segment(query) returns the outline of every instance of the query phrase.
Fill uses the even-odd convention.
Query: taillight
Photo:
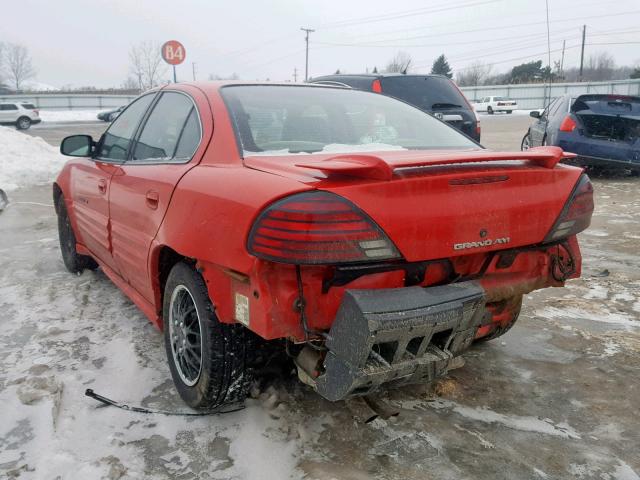
[[[584,173],[578,182],[558,219],[544,241],[549,242],[574,235],[584,230],[589,226],[594,208],[593,195],[593,188],[588,176]]]
[[[380,93],[382,93],[382,87],[380,79],[374,79],[371,86],[373,92]]]
[[[38,109],[34,109],[33,112],[37,115],[39,115],[39,111]]]
[[[396,248],[387,236],[367,215],[346,199],[332,193],[315,191],[296,194],[274,203],[262,212],[252,227],[248,241],[248,251],[257,257],[279,263],[298,264],[330,264],[375,261],[401,258]]]
[[[576,123],[574,119],[570,116],[566,116],[563,120],[560,126],[560,131],[567,132],[572,132],[576,127]]]

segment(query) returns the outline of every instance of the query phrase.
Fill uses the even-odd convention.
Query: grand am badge
[[[501,238],[481,240],[481,241],[466,242],[454,244],[454,250],[461,250],[465,249],[478,248],[490,246],[501,244],[508,244],[510,241],[510,237],[501,237]]]

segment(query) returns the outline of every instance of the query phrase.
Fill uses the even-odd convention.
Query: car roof
[[[310,79],[311,82],[320,80],[324,78],[353,78],[357,77],[362,78],[375,78],[398,77],[418,77],[422,78],[426,77],[443,78],[450,80],[449,78],[443,75],[437,74],[407,74],[396,72],[391,72],[389,73],[373,73],[351,74],[333,74],[325,75],[317,77]]]

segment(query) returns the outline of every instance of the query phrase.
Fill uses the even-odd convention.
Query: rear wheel
[[[25,130],[29,128],[31,124],[31,119],[25,116],[24,116],[22,117],[21,117],[17,120],[16,125],[17,129],[21,130]]]
[[[180,262],[173,267],[168,277],[164,291],[163,310],[163,323],[166,352],[172,377],[177,390],[182,399],[192,408],[206,410],[230,404],[241,403],[245,399],[252,380],[252,375],[249,359],[253,351],[251,347],[251,333],[240,324],[226,324],[219,321],[216,315],[202,276],[190,265]]]
[[[521,144],[521,150],[524,151],[525,151],[531,148],[531,142],[530,135],[528,132],[523,138]]]
[[[487,113],[489,114],[493,114],[494,112],[491,106],[488,106],[487,109]]]
[[[58,223],[59,239],[60,247],[64,264],[68,271],[72,273],[80,273],[85,269],[95,270],[98,266],[94,259],[88,256],[78,254],[76,247],[76,239],[68,214],[63,196],[61,194],[57,200]]]

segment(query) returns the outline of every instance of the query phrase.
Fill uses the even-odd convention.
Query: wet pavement
[[[368,479],[573,479],[624,480],[640,478],[640,243],[640,178],[595,178],[596,210],[592,227],[580,236],[584,260],[583,277],[560,289],[548,289],[527,295],[520,319],[509,333],[494,341],[475,346],[465,354],[466,364],[436,384],[382,392],[379,397],[401,410],[399,417],[365,424],[356,420],[345,402],[327,403],[292,377],[282,378],[253,393],[246,410],[221,416],[199,417],[148,415],[100,406],[83,394],[86,388],[127,403],[174,411],[186,411],[172,386],[160,334],[100,271],[71,275],[65,270],[59,255],[55,215],[48,186],[12,192],[12,204],[0,217],[0,478],[37,478],[279,479],[293,478],[353,480]],[[487,142],[502,142],[514,148],[529,119],[515,116],[482,121]]]

